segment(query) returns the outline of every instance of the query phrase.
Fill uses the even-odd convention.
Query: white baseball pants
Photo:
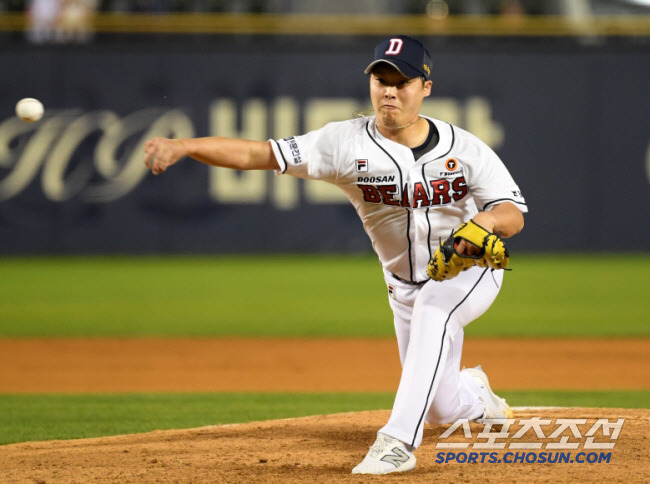
[[[394,315],[394,322],[402,369],[400,381],[389,422],[379,431],[417,448],[422,441],[424,423],[449,423],[461,418],[474,419],[482,417],[485,407],[478,399],[478,388],[472,378],[460,371],[460,366],[464,333],[463,328],[484,313],[496,298],[503,280],[503,271],[487,269],[475,266],[450,280],[439,282],[431,280],[420,286],[406,283],[385,272],[385,277],[389,290],[389,302]]]

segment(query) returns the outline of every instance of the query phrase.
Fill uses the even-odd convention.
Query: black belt
[[[391,272],[390,271],[391,276],[401,282],[410,285],[419,286],[424,284],[429,281],[415,282],[406,280],[402,278]]]

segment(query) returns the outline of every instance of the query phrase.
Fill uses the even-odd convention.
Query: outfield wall
[[[310,130],[368,108],[365,68],[377,38],[291,38],[194,36],[151,37],[128,42],[108,38],[86,46],[35,46],[8,42],[0,48],[0,253],[115,253],[283,251],[370,251],[370,245],[351,207],[332,186],[266,173],[235,173],[186,162],[160,177],[150,176],[142,164],[141,145],[151,135],[183,137],[217,135],[262,139],[283,137]],[[444,40],[425,37],[434,59],[434,88],[422,111],[473,131],[496,150],[509,167],[530,204],[525,231],[509,244],[516,250],[609,250],[622,244],[626,250],[650,249],[650,42],[612,42],[557,39],[500,42],[486,39]],[[40,123],[26,124],[13,117],[14,102],[27,95],[44,101],[47,113]]]

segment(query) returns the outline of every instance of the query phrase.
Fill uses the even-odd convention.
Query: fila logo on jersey
[[[368,160],[366,159],[357,159],[356,162],[356,171],[359,172],[368,172]]]
[[[429,191],[423,182],[418,182],[413,185],[412,200],[409,200],[409,194],[405,187],[402,193],[402,199],[396,198],[399,194],[398,186],[394,184],[386,185],[378,185],[356,184],[362,190],[364,201],[370,203],[382,203],[386,205],[418,208],[450,204],[459,201],[465,197],[469,191],[466,180],[464,176],[459,176],[453,179],[443,179],[431,180],[429,183],[430,187]],[[359,177],[358,181],[365,180],[365,177]],[[372,179],[376,177],[368,177],[366,178]]]
[[[386,50],[385,55],[397,55],[401,52],[403,45],[403,40],[399,38],[392,38],[389,42],[389,47],[387,51]]]

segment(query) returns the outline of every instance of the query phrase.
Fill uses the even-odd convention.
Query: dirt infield
[[[339,391],[343,392],[396,391],[400,369],[396,344],[393,339],[137,339],[63,339],[57,340],[19,339],[0,339],[0,393],[79,392],[204,392],[217,391],[302,392]],[[650,389],[650,366],[646,363],[650,350],[650,339],[622,340],[561,340],[469,339],[465,342],[462,365],[470,367],[481,363],[488,373],[492,387],[503,390],[575,389],[580,390],[621,389]]]
[[[650,473],[649,449],[650,411],[622,409],[516,409],[514,425],[535,416],[551,420],[543,439],[530,430],[520,439],[513,439],[516,428],[500,441],[505,448],[485,450],[479,447],[482,425],[471,424],[471,440],[458,431],[448,440],[466,445],[466,449],[451,451],[486,459],[483,463],[440,463],[439,438],[448,426],[426,426],[424,443],[417,453],[418,467],[410,473],[380,477],[354,476],[348,472],[365,454],[378,428],[386,421],[389,411],[365,412],[141,434],[115,437],[0,445],[0,482],[16,483],[85,482],[216,482],[222,483],[257,482],[469,482],[644,482]],[[399,365],[394,340],[178,340],[155,339],[123,340],[14,340],[0,340],[0,393],[39,392],[259,391],[394,391],[399,377]],[[465,343],[465,367],[481,363],[487,370],[496,389],[650,389],[650,370],[647,364],[650,340],[469,340]],[[507,452],[528,452],[528,458],[538,459],[542,452],[567,454],[572,460],[607,457],[608,463],[505,463]],[[568,428],[561,434],[578,447],[572,450],[552,450],[547,444],[560,442],[561,437],[551,439],[550,430],[557,430],[562,418],[586,419],[577,437]],[[602,429],[594,434],[598,449],[585,448],[587,433],[599,419],[625,419],[617,439]],[[511,445],[525,442],[544,446],[534,450],[517,450]],[[614,442],[614,449],[601,448]]]

